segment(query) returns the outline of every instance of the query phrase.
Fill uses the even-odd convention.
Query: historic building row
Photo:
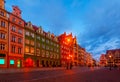
[[[22,13],[18,6],[12,6],[13,9],[12,12],[8,12],[5,8],[5,2],[4,0],[0,0],[0,67],[10,68],[31,67],[48,67],[65,66],[67,62],[68,63],[72,62],[74,66],[75,65],[85,65],[85,49],[82,48],[78,45],[76,37],[73,37],[72,33],[68,34],[64,33],[58,36],[56,36],[52,33],[48,32],[45,32],[41,26],[39,27],[35,25],[33,25],[30,21],[28,22],[24,21],[21,16]]]
[[[111,49],[113,50],[108,50],[107,49],[106,54],[102,54],[100,58],[100,65],[103,66],[120,66],[120,49]]]

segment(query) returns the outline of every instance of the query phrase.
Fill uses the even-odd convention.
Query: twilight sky
[[[12,11],[12,5],[16,5],[19,6],[22,11],[22,16],[24,20],[29,21],[38,26],[42,26],[45,31],[51,31],[49,32],[56,34],[54,35],[58,35],[65,32],[69,33],[72,32],[74,36],[75,35],[76,35],[78,39],[78,43],[83,47],[87,49],[86,50],[92,54],[94,58],[98,59],[100,55],[101,54],[106,52],[106,50],[111,49],[120,48],[120,0],[6,0],[6,8],[8,11]]]

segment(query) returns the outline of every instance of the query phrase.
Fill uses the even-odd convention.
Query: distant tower
[[[12,6],[13,10],[13,12],[12,13],[17,16],[21,18],[21,11],[18,6]]]
[[[0,0],[0,8],[5,9],[5,0]]]

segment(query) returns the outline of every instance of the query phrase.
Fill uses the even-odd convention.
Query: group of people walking
[[[66,64],[66,69],[72,69],[73,66],[71,61],[70,64],[68,61]]]

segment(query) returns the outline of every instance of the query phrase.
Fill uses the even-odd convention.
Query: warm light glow
[[[109,55],[110,58],[113,56]]]
[[[67,42],[70,42],[70,39],[68,37]]]

